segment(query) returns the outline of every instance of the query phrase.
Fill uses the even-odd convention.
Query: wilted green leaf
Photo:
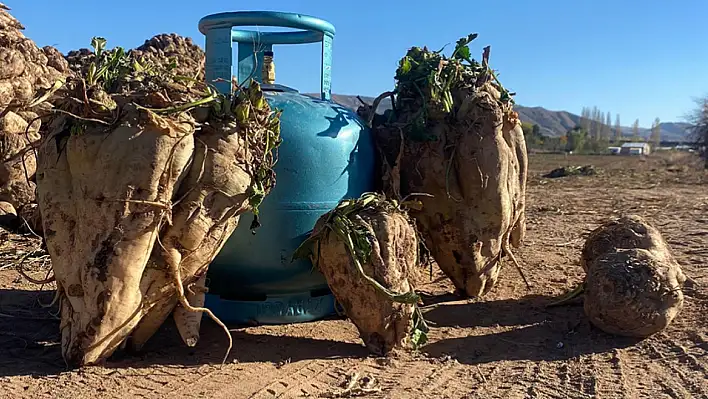
[[[479,36],[478,35],[477,33],[472,33],[467,36],[467,37],[459,39],[456,43],[458,47],[461,47],[466,46]]]
[[[91,46],[94,48],[94,52],[97,58],[101,56],[102,53],[105,48],[106,43],[106,39],[102,37],[93,37],[91,41]]]
[[[470,47],[465,46],[464,47],[460,47],[456,53],[455,52],[455,57],[459,59],[466,60],[468,61],[471,60],[471,52],[469,48]]]
[[[244,123],[245,125],[248,120],[250,111],[250,103],[246,102],[240,102],[236,107],[234,111],[236,116],[236,119],[238,123],[243,125]]]
[[[408,73],[412,68],[411,62],[409,57],[404,57],[401,61],[400,66],[401,74],[404,75]]]

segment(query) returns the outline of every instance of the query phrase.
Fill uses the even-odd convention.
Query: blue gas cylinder
[[[272,108],[281,110],[281,143],[275,168],[276,185],[260,206],[259,220],[261,225],[254,233],[250,229],[252,213],[242,215],[239,225],[211,265],[207,277],[208,294],[205,303],[223,322],[240,323],[275,324],[314,320],[334,313],[335,301],[322,274],[315,270],[309,260],[292,261],[293,252],[307,236],[320,216],[334,208],[341,199],[355,197],[374,188],[374,145],[369,130],[354,112],[331,101],[331,54],[334,26],[317,18],[297,14],[273,12],[233,12],[209,15],[200,21],[199,28],[206,36],[206,79],[211,82],[221,78],[216,87],[225,94],[231,92],[232,42],[238,42],[238,83],[242,84],[253,78],[261,83],[266,98]],[[272,44],[290,44],[322,42],[321,92],[319,98],[302,94],[292,88],[280,84],[262,83],[263,53],[273,54]],[[279,26],[306,30],[291,32],[257,32],[231,29],[243,25]]]

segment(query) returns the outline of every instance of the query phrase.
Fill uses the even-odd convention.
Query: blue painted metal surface
[[[200,20],[199,29],[206,37],[206,80],[225,79],[216,86],[224,94],[231,93],[231,75],[225,76],[224,67],[226,59],[231,68],[232,41],[238,43],[239,58],[237,76],[239,84],[247,83],[250,77],[260,82],[264,51],[271,51],[273,44],[298,44],[322,42],[321,85],[321,99],[330,99],[332,43],[336,31],[333,25],[326,21],[310,16],[292,13],[261,11],[248,11],[244,12],[228,12],[209,15]],[[262,32],[243,30],[231,31],[234,26],[266,26],[285,27],[306,30],[302,32]],[[231,39],[227,43],[225,39],[227,29]]]
[[[255,322],[265,324],[309,321],[333,314],[335,301],[322,275],[312,269],[312,264],[306,260],[291,262],[293,252],[307,236],[320,216],[333,208],[342,198],[352,198],[373,189],[374,148],[370,133],[354,112],[330,101],[332,43],[334,28],[330,24],[312,17],[295,14],[263,12],[219,13],[200,20],[200,29],[207,37],[207,78],[218,77],[225,79],[224,60],[232,60],[230,43],[226,46],[223,40],[231,26],[248,25],[282,26],[310,30],[305,32],[261,33],[246,31],[228,32],[230,40],[241,41],[237,49],[239,83],[250,75],[260,81],[260,70],[254,71],[263,50],[272,48],[272,44],[289,44],[322,41],[321,95],[319,99],[302,95],[295,90],[281,85],[262,85],[267,99],[272,108],[282,109],[281,134],[283,141],[279,149],[279,160],[275,167],[277,185],[260,206],[260,221],[262,225],[253,235],[249,228],[252,217],[251,213],[244,214],[238,227],[210,267],[207,282],[209,289],[205,304],[224,322],[241,323]],[[218,86],[219,90],[230,89],[230,82]],[[214,31],[219,39],[209,38]]]

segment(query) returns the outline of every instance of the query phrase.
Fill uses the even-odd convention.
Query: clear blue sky
[[[708,0],[676,0],[671,2],[654,0],[514,0],[480,1],[444,0],[371,1],[273,0],[269,2],[149,0],[89,1],[4,0],[11,11],[27,28],[25,34],[41,45],[53,45],[63,52],[88,46],[93,35],[107,37],[109,46],[136,47],[155,34],[172,32],[191,37],[202,47],[205,41],[196,26],[203,15],[217,12],[261,9],[303,13],[323,18],[334,24],[337,30],[334,43],[333,93],[375,95],[391,88],[397,61],[409,47],[426,45],[436,49],[472,32],[480,33],[472,46],[473,53],[480,54],[483,46],[491,45],[491,66],[499,71],[502,83],[517,94],[518,104],[580,113],[582,106],[597,106],[602,110],[621,115],[622,125],[629,126],[638,117],[642,127],[648,127],[656,116],[663,121],[677,121],[694,106],[692,98],[708,94]],[[277,46],[275,52],[279,82],[306,92],[318,92],[319,58],[315,45]]]

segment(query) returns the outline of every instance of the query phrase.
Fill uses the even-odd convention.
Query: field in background
[[[196,348],[185,348],[173,326],[167,325],[141,354],[119,354],[106,366],[65,373],[60,354],[58,321],[51,315],[55,308],[41,308],[36,301],[51,302],[52,293],[22,279],[12,267],[21,256],[17,250],[32,251],[39,240],[0,233],[0,397],[102,398],[117,397],[194,397],[261,398],[336,397],[354,374],[369,384],[368,398],[708,398],[708,189],[708,173],[699,168],[701,162],[691,155],[666,153],[645,158],[621,156],[531,155],[527,200],[528,230],[525,244],[516,253],[533,288],[529,292],[515,269],[506,264],[498,287],[481,300],[461,300],[451,296],[452,286],[437,270],[422,289],[433,306],[425,315],[435,325],[428,344],[419,354],[387,359],[369,358],[353,325],[343,319],[291,325],[234,328],[234,348],[227,365],[219,366],[225,347],[223,331],[205,319],[201,341]],[[685,308],[668,330],[644,341],[613,337],[594,329],[585,319],[580,301],[562,307],[546,308],[547,302],[580,281],[583,273],[577,262],[584,235],[606,217],[631,212],[645,217],[663,233],[691,281],[685,288]],[[545,179],[542,175],[562,165],[595,165],[598,175]],[[29,270],[34,278],[44,278],[49,264],[47,258],[34,253]]]

